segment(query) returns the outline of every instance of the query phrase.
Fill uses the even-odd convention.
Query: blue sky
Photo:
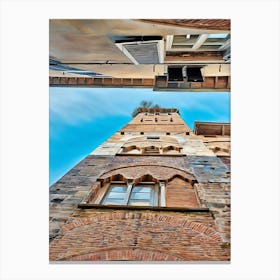
[[[74,88],[50,87],[50,137],[49,139],[50,159],[49,182],[51,186],[55,182],[105,140],[131,120],[131,113],[135,107],[137,107],[142,100],[150,101],[163,107],[174,107],[179,109],[181,116],[191,129],[193,129],[194,121],[205,121],[230,122],[230,93],[198,92],[154,92],[150,89],[122,88]]]

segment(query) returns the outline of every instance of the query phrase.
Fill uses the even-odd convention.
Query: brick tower
[[[230,125],[226,123],[218,123],[196,122],[193,132],[182,119],[177,109],[148,109],[142,108],[135,118],[96,149],[50,188],[50,261],[57,261],[226,261],[230,260]]]

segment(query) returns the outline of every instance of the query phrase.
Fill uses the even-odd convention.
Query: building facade
[[[231,82],[230,75],[231,53],[231,42],[230,19],[50,19],[49,24],[49,36],[50,42],[49,51],[49,86],[78,87],[116,87],[151,88],[156,91],[218,92],[230,92]],[[79,47],[76,42],[80,42]]]
[[[181,119],[178,109],[166,108],[158,108],[150,109],[142,108],[135,118],[96,149],[50,188],[50,243],[49,247],[50,261],[230,261],[230,125],[226,123],[195,122],[194,131]]]

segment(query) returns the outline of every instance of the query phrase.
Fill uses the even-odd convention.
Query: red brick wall
[[[146,261],[165,260],[176,261],[217,260],[229,260],[229,249],[225,247],[218,232],[215,229],[215,225],[210,213],[193,213],[163,212],[143,211],[131,211],[117,210],[108,212],[104,211],[92,209],[88,211],[81,210],[74,215],[80,217],[73,217],[71,222],[63,227],[59,235],[50,245],[50,260],[98,260],[102,261],[111,260],[142,260]]]
[[[131,166],[139,166],[143,165],[150,166],[163,166],[171,168],[175,168],[192,174],[193,170],[191,169],[187,159],[184,157],[161,156],[115,156],[111,163],[107,165],[105,171],[104,169],[104,173],[115,169],[121,168],[125,168]]]
[[[166,206],[171,207],[191,207],[195,208],[199,207],[199,205],[194,189],[190,183],[183,180],[179,178],[174,178],[172,181],[168,182],[167,186],[166,187]]]
[[[148,261],[146,260],[153,261],[179,261],[183,260],[179,257],[168,254],[163,253],[159,251],[154,251],[144,250],[132,248],[123,249],[117,248],[119,249],[114,249],[106,250],[98,252],[81,255],[70,258],[69,257],[69,261],[125,261]]]

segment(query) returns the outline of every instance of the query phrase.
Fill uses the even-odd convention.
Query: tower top
[[[144,113],[142,112],[147,113],[176,113],[180,114],[178,109],[174,108],[159,108],[161,107],[149,108],[141,107],[137,110],[138,112],[136,113]]]
[[[134,118],[126,125],[121,129],[121,134],[129,133],[136,134],[144,135],[148,133],[155,135],[159,132],[159,135],[169,135],[177,133],[188,133],[192,130],[188,126],[183,120],[179,114],[179,110],[176,108],[164,108],[156,107],[150,108],[140,107],[136,109],[136,115],[134,112]]]

